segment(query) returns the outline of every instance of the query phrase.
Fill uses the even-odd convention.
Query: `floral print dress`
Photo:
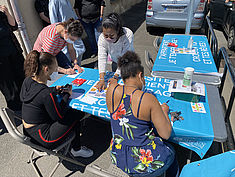
[[[134,174],[146,174],[154,172],[164,166],[168,162],[169,158],[172,154],[167,145],[163,142],[161,138],[156,136],[152,131],[152,125],[150,121],[146,121],[138,119],[139,109],[138,107],[137,116],[136,118],[133,114],[131,104],[131,97],[136,90],[133,91],[131,95],[126,95],[124,92],[124,85],[122,98],[117,109],[111,114],[111,124],[113,137],[111,141],[110,148],[112,163],[116,165],[129,175]],[[144,92],[140,99],[140,103],[144,94]],[[113,93],[115,92],[115,88]]]

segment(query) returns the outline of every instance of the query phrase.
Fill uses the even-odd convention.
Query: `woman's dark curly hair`
[[[118,37],[119,37],[125,34],[123,30],[122,22],[121,21],[120,16],[116,13],[111,13],[107,16],[106,17],[103,21],[102,26],[102,27],[106,29],[110,28],[115,30],[117,33]]]
[[[41,53],[35,50],[32,50],[27,56],[24,62],[24,69],[26,77],[30,77],[36,75],[38,75],[42,69],[43,66],[47,66],[50,67],[56,60],[56,58],[52,55],[46,52],[41,52]]]
[[[63,25],[68,32],[71,36],[80,37],[82,36],[83,32],[83,27],[80,21],[79,20],[75,20],[72,18],[70,18],[70,19],[64,22],[63,22],[59,24]]]
[[[135,77],[141,71],[144,77],[144,69],[142,65],[141,66],[141,61],[139,56],[134,52],[130,51],[128,51],[121,57],[119,57],[118,62],[118,67],[120,68],[121,72],[121,76],[124,82],[127,78],[131,77]]]

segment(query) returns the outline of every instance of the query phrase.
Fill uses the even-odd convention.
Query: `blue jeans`
[[[85,21],[80,20],[87,34],[88,38],[91,48],[92,54],[97,54],[98,50],[96,39],[95,32],[95,30],[99,32],[99,27],[101,26],[101,22],[99,18],[96,22],[92,23],[93,22],[88,23],[84,22]]]
[[[173,147],[168,143],[166,143],[172,153],[172,156],[171,154],[170,158],[166,164],[161,168],[152,173],[139,174],[131,175],[129,176],[136,177],[157,177],[162,176],[165,171],[166,173],[166,177],[178,177],[179,175],[179,168],[177,160],[175,157],[175,151]]]
[[[67,69],[73,66],[72,65],[72,64],[65,54],[61,51],[56,55],[57,63],[58,61],[58,66],[63,68]]]

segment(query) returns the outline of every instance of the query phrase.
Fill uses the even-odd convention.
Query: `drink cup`
[[[183,70],[185,70],[184,74],[183,83],[184,86],[191,86],[192,82],[192,77],[194,72],[194,68],[190,67],[187,67]]]

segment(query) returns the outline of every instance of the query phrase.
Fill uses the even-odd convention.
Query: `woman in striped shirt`
[[[78,20],[70,19],[69,20],[61,23],[58,23],[52,24],[44,28],[43,29],[39,34],[35,43],[33,49],[38,51],[39,52],[45,52],[49,53],[54,56],[56,56],[58,64],[58,71],[65,74],[75,74],[75,69],[77,69],[79,73],[83,71],[83,69],[78,65],[78,61],[76,57],[76,53],[72,45],[74,41],[79,39],[82,35],[83,31],[83,28],[81,24]],[[72,69],[72,64],[65,54],[64,55],[62,51],[61,50],[67,45],[70,56],[74,65]]]

